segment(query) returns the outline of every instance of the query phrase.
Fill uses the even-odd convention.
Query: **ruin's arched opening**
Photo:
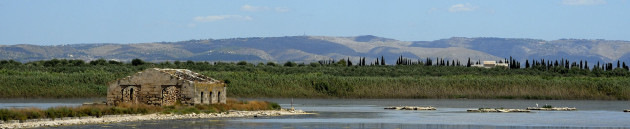
[[[127,86],[121,86],[124,87],[121,92],[122,92],[122,102],[125,103],[131,103],[133,104],[138,103],[139,100],[138,99],[140,88],[140,86],[138,85],[131,85]]]

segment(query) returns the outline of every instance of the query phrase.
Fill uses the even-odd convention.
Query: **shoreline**
[[[142,121],[151,120],[162,120],[185,119],[212,118],[228,118],[247,117],[270,116],[298,115],[312,114],[313,113],[308,113],[301,110],[292,110],[282,109],[280,110],[271,110],[249,111],[233,111],[218,113],[203,113],[195,114],[197,113],[185,114],[163,114],[159,113],[149,114],[138,114],[116,115],[110,115],[99,117],[83,117],[63,118],[59,118],[55,120],[27,120],[21,123],[8,123],[0,124],[0,129],[23,128],[48,127],[46,126],[63,126],[74,125],[95,124],[112,123],[125,122]]]

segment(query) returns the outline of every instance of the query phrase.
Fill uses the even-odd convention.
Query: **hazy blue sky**
[[[630,40],[630,0],[387,0],[227,0],[223,1],[207,0],[201,1],[181,0],[175,1],[135,0],[131,1],[125,0],[0,0],[0,44],[36,44],[43,45],[89,43],[128,43],[174,41],[211,38],[216,39],[242,37],[264,37],[305,35],[330,36],[344,36],[373,35],[407,41],[423,41],[455,37],[485,37],[530,38],[550,40],[564,38],[595,39]]]

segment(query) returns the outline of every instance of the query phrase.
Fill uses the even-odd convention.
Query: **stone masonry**
[[[157,105],[167,106],[178,103],[190,105],[201,104],[207,104],[226,103],[226,85],[222,82],[185,69],[170,69],[150,68],[130,76],[110,82],[109,85],[107,97],[107,105],[117,105],[123,103]]]

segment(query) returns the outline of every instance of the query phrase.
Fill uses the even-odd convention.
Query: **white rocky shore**
[[[27,120],[21,123],[17,122],[12,122],[0,124],[0,129],[23,128],[29,128],[47,126],[61,126],[70,125],[93,124],[109,123],[124,122],[139,121],[152,120],[162,120],[181,119],[204,118],[212,118],[235,117],[247,117],[270,116],[292,115],[311,114],[305,112],[301,110],[284,110],[273,110],[251,111],[234,111],[219,113],[211,113],[207,114],[203,113],[197,114],[183,114],[179,115],[173,114],[163,114],[155,113],[157,114],[137,115],[139,114],[131,115],[109,115],[97,118],[97,117],[64,118],[52,120],[48,119],[38,120]]]

